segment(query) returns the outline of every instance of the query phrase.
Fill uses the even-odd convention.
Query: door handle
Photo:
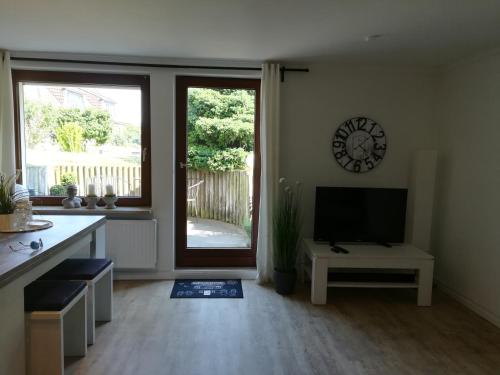
[[[183,162],[179,162],[179,168],[183,169],[187,167],[187,164]]]

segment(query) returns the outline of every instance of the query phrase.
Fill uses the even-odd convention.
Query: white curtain
[[[257,281],[260,283],[266,283],[272,280],[273,268],[273,213],[278,194],[279,170],[279,135],[280,113],[280,65],[267,63],[262,65],[261,96],[260,137],[261,158],[260,203],[258,231],[257,254]]]
[[[8,175],[15,173],[15,158],[14,127],[14,114],[12,85],[12,81],[10,63],[10,56],[9,52],[0,50],[0,170]]]

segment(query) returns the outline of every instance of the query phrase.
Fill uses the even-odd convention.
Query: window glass
[[[111,185],[118,196],[131,197],[141,197],[141,87],[115,87],[95,85],[54,85],[43,83],[21,83],[20,98],[23,107],[21,129],[23,144],[23,182],[33,196],[65,196],[67,184],[76,184],[79,190],[78,195],[88,195],[89,185],[94,185],[96,194],[102,197],[106,192],[106,185]]]

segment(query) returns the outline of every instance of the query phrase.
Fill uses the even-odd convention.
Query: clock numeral
[[[347,153],[345,149],[342,149],[342,150],[335,153],[335,157],[338,159],[342,158],[343,156],[347,155]]]
[[[364,161],[366,165],[369,170],[373,169],[375,166],[370,158],[366,158],[365,160],[364,158]]]
[[[356,160],[354,164],[354,169],[353,167],[354,172],[360,172],[361,166],[361,160]]]
[[[357,129],[360,130],[366,131],[366,127],[367,121],[368,119],[364,117],[358,117],[356,120],[358,124],[358,125]]]
[[[372,121],[370,130],[369,131],[370,135],[374,129],[378,124],[376,122]]]
[[[345,142],[341,141],[334,141],[333,143],[333,147],[336,148],[345,148]]]
[[[347,139],[349,135],[350,134],[343,129],[338,129],[336,133],[335,134],[335,139],[340,139],[344,141],[344,143]]]
[[[344,126],[348,132],[348,134],[353,133],[356,129],[356,128],[353,123],[351,118],[351,120],[346,121],[344,124]]]
[[[385,151],[386,149],[386,144],[382,144],[374,143],[374,150],[381,151]]]
[[[382,159],[382,157],[375,153],[373,153],[372,156],[375,161],[378,161]]]
[[[381,138],[385,137],[385,134],[383,130],[381,128],[379,132],[380,133],[373,135],[372,134],[373,138]]]

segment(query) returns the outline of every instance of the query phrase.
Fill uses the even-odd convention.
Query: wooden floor
[[[99,326],[95,343],[84,359],[67,361],[66,373],[73,374],[139,375],[240,374],[423,374],[427,375],[462,374],[500,374],[500,330],[443,294],[435,291],[433,308],[415,307],[416,295],[414,290],[364,290],[334,289],[329,291],[329,304],[325,306],[314,306],[309,303],[309,295],[306,288],[290,298],[283,298],[270,288],[258,286],[252,281],[243,281],[245,299],[169,299],[173,281],[115,281],[115,317],[113,322]]]

